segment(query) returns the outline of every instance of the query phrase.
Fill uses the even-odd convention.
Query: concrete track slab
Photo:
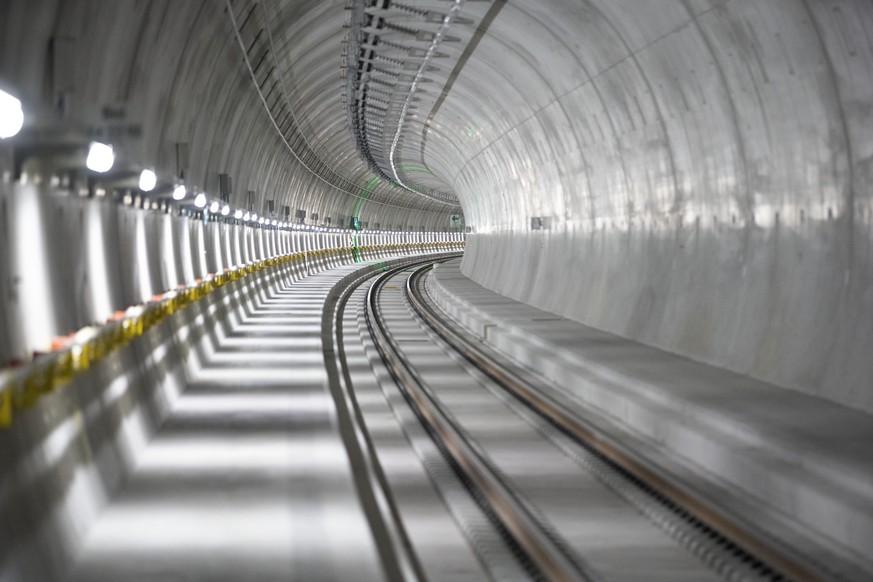
[[[336,428],[333,400],[327,390],[320,341],[313,341],[320,330],[320,315],[313,315],[335,282],[355,267],[345,267],[315,275],[284,289],[277,289],[249,315],[240,314],[240,319],[192,378],[156,437],[144,450],[129,480],[90,530],[75,565],[72,580],[188,581],[199,580],[376,580],[383,576],[372,536],[353,487],[348,458]]]
[[[549,380],[581,409],[592,409],[666,454],[687,463],[711,479],[749,495],[815,535],[832,550],[873,573],[873,549],[873,415],[707,365],[573,322],[489,291],[461,274],[458,260],[439,265],[428,282],[428,291],[437,303],[461,325],[499,351]]]

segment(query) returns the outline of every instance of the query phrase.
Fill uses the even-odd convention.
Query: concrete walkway
[[[333,401],[325,385],[321,337],[322,305],[333,283],[358,267],[350,266],[325,271],[269,293],[250,310],[244,309],[218,334],[185,392],[177,400],[167,421],[142,454],[130,479],[89,531],[71,577],[75,580],[175,581],[374,580],[383,577],[372,536],[353,487],[348,460],[335,424]]]
[[[873,416],[828,401],[781,388],[599,331],[493,293],[460,273],[460,259],[438,266],[428,281],[428,292],[457,322],[514,360],[544,376],[582,410],[592,411],[615,425],[616,430],[655,452],[689,467],[702,478],[698,483],[703,489],[716,490],[741,503],[758,523],[812,541],[804,551],[820,552],[812,558],[830,562],[853,578],[873,574]]]

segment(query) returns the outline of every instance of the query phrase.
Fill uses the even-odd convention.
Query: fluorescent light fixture
[[[234,214],[234,218],[238,220],[243,218],[243,212],[241,209],[237,209]]]
[[[214,214],[218,213],[220,209],[220,205],[218,201],[213,201],[210,206],[209,208],[210,212]]]
[[[194,201],[194,205],[199,208],[203,208],[206,206],[207,200],[205,193],[201,192],[196,195]]]
[[[95,172],[103,173],[111,169],[114,163],[114,154],[112,146],[98,142],[91,142],[86,161],[87,168]]]
[[[139,186],[140,190],[147,192],[152,190],[156,187],[157,179],[155,172],[148,169],[144,169],[141,173],[139,181]]]
[[[23,112],[20,100],[5,92],[0,89],[0,139],[3,139],[15,136],[20,130],[23,125]]]
[[[180,201],[184,199],[187,194],[187,190],[185,186],[180,184],[174,190],[172,195],[174,200]]]
[[[230,209],[229,205],[224,205],[221,209],[221,214],[222,216],[226,216],[229,214],[230,210]]]

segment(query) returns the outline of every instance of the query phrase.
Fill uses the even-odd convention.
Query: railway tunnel
[[[873,573],[873,3],[864,0],[0,0],[0,580],[871,580]]]

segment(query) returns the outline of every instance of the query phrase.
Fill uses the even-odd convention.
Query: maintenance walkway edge
[[[579,324],[489,291],[460,273],[460,259],[437,265],[427,282],[428,293],[449,316],[485,343],[548,380],[581,408],[602,416],[619,431],[699,477],[698,485],[729,496],[722,501],[734,510],[758,510],[748,517],[763,527],[785,534],[795,525],[800,538],[813,542],[810,552],[820,545],[822,561],[837,558],[842,564],[836,569],[873,574],[873,416],[841,405],[745,377]]]

